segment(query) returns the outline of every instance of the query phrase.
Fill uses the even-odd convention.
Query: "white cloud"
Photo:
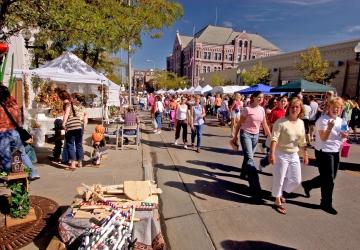
[[[233,27],[234,26],[232,22],[228,21],[223,21],[223,25],[226,27]]]
[[[276,2],[290,4],[306,6],[314,5],[323,4],[336,1],[337,0],[275,0]]]
[[[353,25],[355,26],[350,26],[345,29],[346,32],[350,33],[359,32],[360,30],[360,25]]]

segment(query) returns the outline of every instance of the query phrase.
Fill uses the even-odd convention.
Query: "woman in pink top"
[[[237,124],[236,128],[234,132],[234,136],[230,142],[234,149],[238,148],[237,141],[237,136],[240,129],[240,141],[242,148],[244,158],[240,178],[244,178],[248,177],[249,185],[252,192],[255,196],[260,195],[261,189],[259,178],[253,157],[256,145],[257,145],[258,141],[260,126],[261,124],[263,127],[266,135],[270,135],[270,131],[266,121],[264,108],[259,105],[263,102],[264,97],[261,91],[256,91],[251,95],[250,104],[248,107],[244,108],[241,113],[240,120]]]

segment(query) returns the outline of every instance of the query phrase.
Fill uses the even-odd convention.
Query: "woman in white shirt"
[[[317,131],[314,144],[315,150],[316,164],[319,170],[320,175],[311,180],[305,181],[302,184],[305,193],[307,197],[310,197],[310,191],[315,188],[321,188],[321,204],[320,202],[321,209],[328,213],[335,215],[337,212],[332,205],[332,197],[335,179],[339,165],[339,153],[343,139],[348,136],[348,131],[340,129],[343,121],[340,117],[344,104],[342,98],[336,97],[329,100],[326,114],[323,114],[317,121],[315,125]]]
[[[183,131],[182,136],[185,150],[186,148],[187,150],[187,127],[189,122],[188,121],[190,118],[190,112],[188,106],[186,102],[187,101],[186,97],[181,97],[181,102],[177,105],[175,122],[176,126],[175,137],[175,145],[178,145],[178,140],[180,136],[181,127]]]
[[[273,126],[270,150],[269,160],[273,165],[273,177],[272,194],[275,198],[274,208],[281,214],[286,214],[286,210],[283,204],[285,201],[282,195],[283,191],[290,193],[301,184],[301,166],[298,153],[299,149],[299,145],[302,148],[304,157],[304,164],[308,164],[308,156],[306,150],[305,130],[303,121],[301,119],[304,114],[304,108],[302,102],[299,98],[295,97],[290,100],[286,113],[285,118],[278,119]]]
[[[157,125],[157,127],[154,132],[157,134],[161,134],[162,122],[162,117],[164,109],[163,102],[162,104],[161,98],[160,96],[156,96],[155,111],[154,116],[155,114],[155,118]]]

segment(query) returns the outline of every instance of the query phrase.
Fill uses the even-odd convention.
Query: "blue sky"
[[[286,52],[304,49],[310,46],[318,46],[360,38],[360,0],[355,0],[179,0],[184,9],[184,16],[174,23],[172,27],[163,30],[163,36],[159,39],[152,39],[147,36],[143,36],[143,44],[141,48],[137,48],[133,58],[134,69],[165,68],[166,58],[171,52],[177,30],[183,35],[192,35],[194,24],[197,31],[209,24],[214,25],[217,10],[217,25],[231,27],[237,31],[247,30],[247,32],[260,34]]]

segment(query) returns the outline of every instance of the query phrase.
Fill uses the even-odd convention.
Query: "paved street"
[[[155,178],[164,192],[161,196],[162,210],[166,232],[171,249],[271,249],[339,249],[357,249],[360,242],[358,235],[360,228],[359,194],[360,190],[360,167],[358,163],[360,159],[360,145],[352,145],[350,158],[342,160],[347,162],[339,172],[336,182],[334,194],[334,205],[340,214],[334,216],[326,213],[319,209],[320,190],[312,190],[310,199],[303,197],[303,190],[299,187],[294,194],[294,198],[289,199],[286,205],[288,212],[285,216],[276,212],[272,207],[273,200],[269,198],[259,205],[249,197],[247,182],[239,178],[239,167],[243,161],[240,153],[234,153],[228,145],[230,128],[213,126],[217,123],[213,123],[205,127],[203,149],[200,154],[190,149],[186,150],[179,146],[174,146],[174,131],[166,131],[159,135],[150,134],[148,138],[144,143],[150,146],[154,167]],[[260,176],[262,187],[270,195],[272,176],[272,167],[268,166]],[[314,177],[318,172],[314,165],[302,167],[302,175],[304,180]],[[257,152],[255,159],[257,163],[263,155]],[[190,142],[190,133],[188,138]]]
[[[360,173],[359,165],[360,157],[360,147],[352,144],[350,158],[339,173],[335,186],[334,205],[340,214],[335,216],[327,214],[319,209],[320,190],[313,190],[309,199],[303,197],[303,189],[297,189],[293,198],[288,200],[286,206],[289,213],[285,216],[277,213],[271,206],[273,201],[270,197],[259,204],[249,197],[246,181],[239,179],[239,167],[242,161],[241,153],[234,153],[229,147],[228,143],[230,131],[229,127],[220,127],[213,121],[205,128],[203,140],[204,147],[200,154],[190,149],[186,150],[178,146],[174,146],[174,131],[165,131],[160,135],[152,134],[149,120],[145,118],[146,126],[142,136],[143,142],[140,150],[110,150],[102,168],[85,167],[74,172],[68,172],[51,165],[44,159],[51,151],[51,144],[43,148],[39,156],[41,162],[38,166],[42,178],[30,184],[31,194],[51,198],[64,208],[70,204],[76,192],[76,187],[83,183],[91,184],[96,183],[107,184],[120,183],[124,180],[138,180],[155,178],[164,193],[160,195],[163,231],[172,250],[181,249],[193,250],[224,249],[357,249],[360,242],[358,235],[360,231],[359,200],[360,185],[359,181]],[[57,227],[54,227],[23,249],[45,249],[52,234]],[[272,179],[272,167],[268,166],[260,176],[263,189],[269,193]],[[318,174],[314,166],[303,166],[303,179],[308,179]],[[84,137],[89,137],[93,129],[89,127]],[[263,155],[257,152],[256,163]],[[90,152],[90,147],[85,148]]]

